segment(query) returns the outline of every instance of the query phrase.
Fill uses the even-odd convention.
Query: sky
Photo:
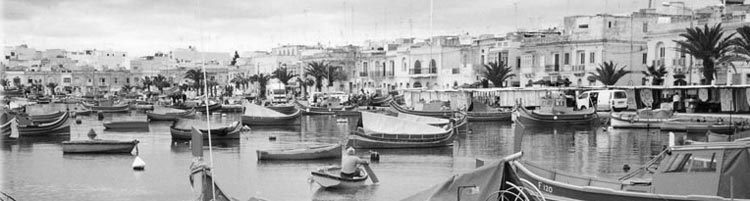
[[[126,51],[132,56],[150,55],[158,51],[167,52],[173,49],[194,46],[203,51],[226,52],[269,51],[272,47],[289,44],[313,45],[317,44],[330,45],[363,44],[365,40],[380,40],[411,37],[425,38],[431,35],[484,34],[502,34],[519,29],[530,30],[560,26],[564,16],[577,15],[590,15],[602,13],[627,14],[648,6],[650,0],[433,0],[412,0],[224,0],[218,1],[196,0],[2,0],[2,46],[28,45],[39,50],[59,48],[74,51],[97,49]],[[698,7],[709,0],[687,0],[686,5]],[[652,0],[654,6],[661,6],[661,0]]]

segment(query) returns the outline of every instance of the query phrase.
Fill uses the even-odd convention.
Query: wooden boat
[[[46,135],[54,133],[69,133],[71,127],[66,123],[69,117],[69,113],[65,112],[64,111],[64,115],[59,117],[58,119],[52,122],[46,123],[36,123],[27,118],[16,118],[18,135],[21,136]]]
[[[178,119],[170,128],[170,133],[172,137],[172,140],[191,140],[191,130],[193,126],[199,129],[203,134],[203,139],[208,140],[208,129],[201,126],[205,125],[204,121],[193,120],[187,119]],[[212,126],[211,133],[211,139],[216,140],[236,140],[240,138],[242,126],[240,122],[236,121],[228,125],[224,125]]]
[[[547,198],[555,200],[627,200],[638,201],[645,200],[649,201],[672,200],[676,201],[687,200],[713,200],[717,201],[726,200],[750,200],[750,176],[747,171],[750,167],[750,155],[748,151],[750,147],[750,142],[717,142],[713,143],[670,147],[645,166],[618,180],[584,176],[552,170],[524,161],[514,161],[510,164],[515,167],[516,172],[519,177],[528,181],[524,185],[528,187],[538,187]],[[652,175],[650,180],[634,180],[626,177],[640,173]]]
[[[353,188],[358,187],[364,185],[369,176],[364,169],[360,167],[360,172],[361,176],[352,178],[342,178],[340,175],[341,168],[336,166],[328,166],[330,167],[320,168],[315,171],[311,172],[312,176],[312,180],[319,185],[324,188]]]
[[[271,150],[257,150],[258,160],[309,160],[320,159],[337,158],[341,158],[342,154],[342,145],[338,144],[327,144],[323,145],[320,145],[302,148],[289,149]]]
[[[597,118],[596,112],[594,109],[590,109],[579,111],[563,111],[548,112],[528,111],[525,107],[519,106],[515,108],[514,116],[515,115],[517,121],[526,124],[547,124],[551,123],[556,124],[588,124],[594,122]]]
[[[14,118],[4,112],[3,112],[1,113],[0,114],[0,139],[6,139],[10,137],[12,133],[12,123]]]
[[[147,130],[149,129],[149,125],[148,121],[144,120],[131,120],[129,121],[112,121],[104,122],[103,125],[106,129],[136,129],[140,130],[144,129]]]
[[[371,103],[373,107],[374,106],[387,106],[393,99],[391,95],[386,95],[388,96],[376,96],[371,99],[373,99]]]
[[[79,141],[68,141],[62,142],[63,152],[67,154],[74,153],[131,153],[132,149],[140,142],[137,140],[128,141],[112,140],[83,140]]]
[[[347,145],[357,148],[422,148],[448,146],[452,144],[457,132],[452,123],[444,126],[443,128],[405,119],[367,112],[362,112],[362,117],[360,120],[361,127],[359,127],[348,136]]]
[[[187,101],[187,102],[172,106],[170,107],[177,109],[188,110],[193,109],[198,112],[202,112],[205,113],[206,111],[206,105],[204,102],[200,101]],[[213,112],[221,109],[221,107],[222,107],[220,103],[215,101],[209,101],[208,108],[208,112]]]
[[[98,105],[92,104],[85,102],[80,103],[86,108],[95,112],[111,113],[126,112],[129,110],[129,105],[124,103],[112,105],[106,104],[102,104]]]
[[[336,111],[349,111],[353,110],[357,107],[356,105],[348,106],[342,106],[338,105],[329,107],[315,107],[307,105],[304,104],[298,101],[293,102],[299,108],[297,109],[302,110],[304,115],[332,115],[336,114]]]
[[[441,111],[421,111],[408,109],[392,101],[391,103],[390,101],[390,107],[399,112],[404,113],[415,115],[424,116],[443,118],[450,118],[455,116],[458,111],[447,110]]]
[[[298,120],[302,113],[301,110],[297,110],[294,114],[286,114],[280,113],[270,109],[258,105],[252,104],[245,104],[245,113],[242,117],[242,124],[250,126],[271,126],[294,125],[299,124]]]
[[[65,112],[61,111],[60,111],[53,113],[49,114],[37,115],[29,115],[28,118],[32,121],[38,123],[47,123],[52,122],[60,118],[61,116],[65,115]]]
[[[675,120],[670,117],[672,116],[658,115],[663,112],[656,112],[657,115],[643,115],[643,112],[639,112],[638,114],[626,113],[612,113],[610,116],[610,123],[613,128],[627,128],[640,129],[659,128],[663,123]]]
[[[226,113],[233,112],[243,112],[244,108],[245,107],[241,104],[222,104],[221,107],[221,111]]]
[[[728,134],[733,134],[735,131],[735,127],[732,125],[719,122],[712,122],[684,120],[677,121],[673,121],[663,122],[660,126],[661,131],[673,131],[693,133],[699,133],[697,134],[705,133],[709,131],[717,133]]]
[[[193,118],[196,112],[194,109],[186,110],[181,110],[169,108],[164,108],[158,107],[153,111],[146,111],[147,119],[151,121],[174,121],[180,118]]]
[[[275,105],[267,106],[267,108],[284,114],[291,114],[297,111],[297,108],[292,104],[278,104],[280,105]]]
[[[512,111],[502,111],[496,108],[493,108],[477,101],[473,101],[468,110],[467,109],[468,120],[472,122],[495,121],[510,121],[511,119]]]
[[[436,117],[422,116],[415,115],[404,113],[397,113],[396,116],[397,118],[404,119],[421,123],[434,126],[438,126],[439,127],[447,125],[450,121],[449,119],[437,118]]]

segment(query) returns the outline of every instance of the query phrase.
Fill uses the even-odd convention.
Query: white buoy
[[[133,170],[140,171],[144,170],[146,165],[144,161],[138,156],[136,156],[132,165]]]

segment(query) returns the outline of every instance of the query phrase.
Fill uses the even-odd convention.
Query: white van
[[[595,107],[597,111],[613,111],[617,112],[628,109],[627,97],[627,93],[623,90],[596,90],[594,91],[589,91],[583,92],[579,94],[576,100],[576,107],[579,109],[585,109]]]

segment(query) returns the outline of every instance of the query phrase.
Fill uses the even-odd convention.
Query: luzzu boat
[[[139,142],[138,140],[125,141],[115,140],[82,140],[80,141],[66,141],[62,143],[63,153],[111,153],[131,153],[133,149]]]
[[[341,158],[342,154],[342,145],[338,144],[322,144],[324,145],[319,145],[301,148],[288,149],[266,150],[257,150],[258,160],[311,160],[320,159],[337,158]]]
[[[425,111],[409,109],[395,103],[395,101],[391,101],[390,103],[390,107],[399,112],[404,113],[422,116],[426,116],[442,118],[449,118],[454,117],[458,112],[459,111],[447,110]]]
[[[32,121],[38,123],[47,123],[52,122],[58,119],[62,116],[65,115],[65,112],[61,111],[60,111],[53,113],[49,114],[35,115],[29,115],[28,118]]]
[[[149,129],[149,125],[148,121],[142,120],[131,120],[127,121],[112,121],[104,122],[103,125],[106,129],[132,129],[143,130],[147,130]]]
[[[67,123],[69,116],[69,112],[64,112],[64,114],[54,121],[47,123],[38,123],[34,122],[27,118],[22,119],[16,118],[18,135],[21,136],[44,135],[55,133],[70,133],[70,127]]]
[[[515,110],[514,114],[517,121],[526,124],[587,124],[591,123],[597,119],[596,111],[593,109],[589,109],[578,111],[567,110],[563,111],[551,110],[553,111],[529,111],[524,107],[519,105]]]
[[[180,119],[174,123],[170,128],[170,133],[172,137],[172,140],[191,140],[191,130],[194,125],[198,130],[202,132],[204,140],[208,140],[208,133],[209,129],[201,126],[204,125],[204,121],[193,120],[189,119]],[[228,125],[212,125],[211,134],[211,139],[218,140],[236,140],[240,139],[242,125],[238,120]]]
[[[255,126],[273,126],[296,125],[300,124],[298,120],[302,113],[300,110],[298,110],[291,114],[284,114],[264,107],[256,104],[247,103],[245,106],[245,113],[242,117],[242,122],[244,125]]]
[[[647,164],[644,168],[636,170],[652,174],[651,180],[625,180],[605,179],[583,176],[551,170],[525,161],[513,161],[512,163],[519,177],[528,181],[527,186],[540,189],[547,198],[554,200],[606,200],[639,201],[688,200],[692,201],[703,200],[750,200],[750,158],[750,141],[737,141],[735,142],[720,142],[670,147],[657,157],[654,163]]]
[[[122,112],[126,112],[130,109],[128,104],[121,103],[119,104],[115,104],[110,101],[100,101],[99,104],[92,104],[85,102],[80,103],[86,108],[93,111],[97,112],[110,113]]]
[[[512,111],[504,111],[497,108],[493,108],[477,101],[473,101],[467,112],[469,122],[497,121],[510,121],[511,119]]]
[[[193,109],[198,112],[206,112],[206,106],[205,101],[187,101],[187,102],[172,106],[171,107],[176,109],[187,110]],[[208,106],[208,110],[209,112],[213,112],[222,108],[222,106],[219,102],[213,101],[209,101]]]
[[[183,110],[168,108],[157,107],[155,110],[151,111],[146,111],[147,119],[153,121],[174,121],[180,118],[192,118],[195,114],[195,110],[192,109],[188,110]]]
[[[303,111],[303,114],[308,115],[333,115],[340,111],[352,111],[358,106],[354,105],[350,106],[345,106],[337,105],[329,107],[316,107],[307,105],[300,102],[299,101],[295,101],[294,103],[299,109]]]
[[[423,123],[411,120],[379,114],[367,112],[362,112],[361,127],[359,127],[348,136],[347,145],[357,148],[424,148],[448,146],[452,144],[454,139],[457,134],[453,122],[443,127],[438,127]]]
[[[364,185],[369,176],[363,168],[359,168],[360,170],[360,176],[352,178],[344,178],[340,176],[341,168],[336,166],[332,166],[328,167],[322,168],[311,172],[312,176],[312,180],[316,183],[325,188],[355,188]]]
[[[656,128],[660,128],[661,124],[666,122],[673,121],[672,116],[672,112],[667,110],[658,109],[652,110],[646,109],[642,109],[635,113],[614,113],[610,115],[610,120],[612,128],[636,128],[641,129]]]

